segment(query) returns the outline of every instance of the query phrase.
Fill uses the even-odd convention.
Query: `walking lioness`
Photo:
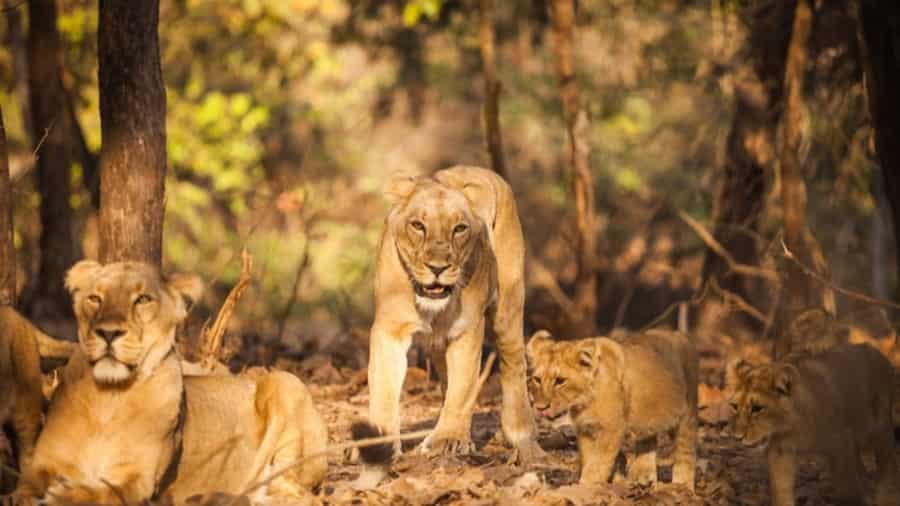
[[[524,282],[524,242],[512,190],[504,180],[489,170],[473,167],[457,166],[437,172],[432,177],[396,177],[384,189],[391,205],[379,246],[375,276],[375,319],[371,330],[368,375],[370,394],[369,420],[385,433],[398,433],[400,421],[399,402],[407,367],[407,351],[415,335],[426,337],[436,367],[445,381],[445,400],[433,433],[419,447],[424,450],[436,449],[463,454],[471,449],[470,424],[486,326],[493,328],[500,357],[503,404],[501,416],[503,434],[515,448],[518,461],[530,461],[541,451],[534,440],[534,424],[526,392],[523,326]]]
[[[162,277],[156,268],[135,261],[106,264],[82,260],[69,271],[65,282],[73,296],[80,346],[63,371],[61,383],[51,399],[46,424],[17,492],[20,497],[40,499],[49,504],[136,504],[170,492],[179,505],[190,495],[213,492],[238,493],[305,455],[323,449],[327,441],[325,428],[304,385],[293,374],[274,372],[253,377],[229,376],[184,377],[174,347],[175,326],[186,317],[188,300],[196,300],[202,288],[194,276]],[[258,497],[277,496],[297,497],[322,480],[326,470],[325,456],[304,463],[256,492]]]

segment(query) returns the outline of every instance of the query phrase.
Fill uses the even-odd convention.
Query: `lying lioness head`
[[[100,384],[117,385],[129,382],[139,375],[149,373],[165,356],[173,346],[175,326],[185,318],[189,304],[200,296],[202,289],[201,281],[195,276],[175,275],[164,279],[157,270],[146,264],[135,262],[120,262],[103,265],[91,260],[85,260],[76,264],[66,276],[66,285],[73,297],[81,348],[93,372],[94,379]]]
[[[437,313],[446,306],[452,296],[465,286],[477,259],[472,255],[484,246],[479,244],[486,232],[484,220],[479,220],[471,200],[464,192],[430,178],[398,178],[390,182],[385,191],[394,206],[386,221],[394,237],[398,255],[414,289],[417,306],[421,309]]]

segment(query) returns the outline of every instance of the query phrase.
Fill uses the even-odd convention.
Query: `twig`
[[[473,395],[466,401],[464,412],[468,412],[474,408],[474,404],[477,402],[477,398],[483,386],[490,374],[494,362],[496,358],[496,352],[492,351],[488,357],[485,363],[484,369],[483,369],[473,390]]]
[[[760,268],[737,262],[731,254],[714,238],[712,234],[699,223],[682,210],[678,210],[678,215],[700,238],[710,249],[726,261],[730,271],[747,276],[758,277],[776,283],[780,283],[780,279],[777,273],[768,269]]]
[[[228,294],[212,326],[204,328],[201,334],[200,350],[201,354],[201,363],[206,366],[211,366],[218,360],[225,330],[233,314],[235,307],[243,292],[251,281],[252,257],[244,247],[241,252],[242,266],[238,281]]]
[[[528,261],[529,270],[532,274],[533,282],[539,286],[543,287],[571,321],[578,321],[580,318],[580,312],[572,300],[562,289],[555,277],[543,263],[536,258],[532,257]]]
[[[309,247],[311,239],[309,230],[310,226],[310,221],[314,220],[314,215],[304,220],[304,243],[297,269],[295,275],[290,296],[281,313],[278,324],[277,337],[279,343],[282,342],[286,322],[297,301],[298,293],[304,273],[308,267],[310,262]],[[306,202],[306,198],[304,198],[304,203]]]
[[[757,320],[765,327],[768,325],[768,317],[761,312],[739,295],[733,292],[724,289],[719,286],[715,279],[710,279],[710,286],[721,295],[722,299],[727,303],[733,304],[735,306],[740,310]]]
[[[781,243],[783,252],[783,256],[797,265],[804,274],[818,281],[831,289],[848,297],[872,304],[895,309],[900,309],[900,305],[893,302],[888,301],[869,296],[865,294],[841,287],[832,282],[802,263],[788,248],[782,238]]]

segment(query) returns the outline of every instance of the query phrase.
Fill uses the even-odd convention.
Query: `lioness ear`
[[[783,364],[778,367],[774,380],[774,387],[776,391],[782,395],[786,396],[790,395],[795,376],[798,372],[795,366],[788,364]]]
[[[528,356],[533,356],[552,342],[552,336],[549,331],[542,329],[535,332],[531,337],[526,347],[526,352]]]
[[[417,185],[418,179],[415,175],[401,172],[393,175],[390,178],[385,184],[382,189],[383,194],[392,206],[404,201],[411,195]]]
[[[198,302],[203,292],[203,285],[202,281],[198,276],[185,274],[172,274],[167,277],[167,286],[180,298],[183,303],[185,308],[185,312]]]
[[[468,201],[476,215],[490,231],[493,228],[496,216],[497,199],[497,193],[494,189],[491,180],[484,176],[481,172],[465,166],[455,166],[435,173],[435,177],[439,182],[462,192]]]
[[[97,272],[102,268],[101,264],[93,260],[82,260],[73,265],[66,274],[65,281],[65,288],[73,295],[81,289],[85,289]]]

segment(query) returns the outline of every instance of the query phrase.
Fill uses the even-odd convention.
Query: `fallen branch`
[[[783,256],[797,265],[804,274],[823,284],[836,292],[851,298],[872,304],[895,309],[900,309],[900,304],[872,297],[865,294],[844,288],[837,285],[833,282],[802,263],[788,248],[782,238],[781,243],[783,252]]]
[[[200,362],[205,367],[213,367],[220,359],[219,355],[222,347],[224,333],[233,314],[237,303],[244,291],[251,281],[252,257],[244,247],[241,252],[242,265],[238,281],[228,294],[212,326],[204,328],[201,334],[199,346],[201,355]]]
[[[700,238],[711,250],[725,260],[731,272],[748,276],[761,278],[776,283],[781,283],[780,279],[777,273],[771,270],[757,267],[737,262],[734,258],[713,236],[706,228],[683,211],[679,210],[678,215]]]

